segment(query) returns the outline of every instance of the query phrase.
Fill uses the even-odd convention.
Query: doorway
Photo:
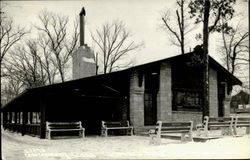
[[[218,102],[219,100],[218,109],[218,115],[219,117],[223,117],[224,115],[224,103],[223,103],[225,96],[225,83],[220,82],[222,83],[219,84],[218,91]]]
[[[144,125],[155,125],[157,120],[157,94],[155,93],[145,93],[144,96]]]
[[[144,103],[144,125],[155,125],[157,121],[157,94],[159,90],[159,66],[155,66],[147,71],[145,74],[145,84]]]

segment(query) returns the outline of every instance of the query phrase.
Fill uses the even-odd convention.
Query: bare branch
[[[182,55],[183,54],[185,53],[185,47],[186,43],[185,38],[187,34],[193,30],[196,26],[197,25],[192,25],[192,27],[191,28],[188,22],[190,22],[190,17],[184,16],[186,15],[188,6],[187,5],[188,3],[184,0],[176,0],[177,8],[175,12],[175,16],[172,17],[170,14],[170,10],[169,10],[163,14],[165,15],[161,16],[164,26],[164,30],[166,28],[167,32],[168,30],[172,36],[169,37],[170,42],[174,45],[180,47]]]
[[[0,30],[0,43],[1,49],[0,62],[2,65],[2,59],[3,61],[4,57],[13,46],[23,38],[23,36],[27,34],[28,32],[23,29],[25,28],[14,27],[13,21],[10,18],[10,20],[5,17],[1,17]]]
[[[117,20],[110,24],[108,23],[103,24],[101,28],[96,30],[95,34],[91,32],[91,36],[93,41],[97,46],[99,50],[98,51],[98,56],[96,55],[95,57],[98,68],[101,68],[99,67],[100,65],[103,72],[104,73],[112,72],[115,67],[115,69],[119,68],[119,66],[118,62],[132,51],[140,48],[142,44],[135,44],[135,42],[131,40],[130,41],[131,36],[129,32],[127,31],[123,22]]]
[[[68,22],[69,22],[68,17],[62,16],[57,15],[53,13],[45,11],[44,11],[39,14],[39,19],[43,25],[39,27],[37,25],[36,27],[40,32],[43,36],[41,37],[46,44],[47,45],[42,45],[47,48],[48,48],[49,52],[53,54],[53,58],[50,58],[50,61],[59,74],[60,76],[61,81],[64,82],[66,77],[65,76],[70,57],[71,54],[76,51],[78,39],[79,39],[79,33],[77,30],[79,25],[77,20],[74,24],[74,29],[72,34],[70,38],[69,38],[67,34],[67,30]],[[55,74],[55,71],[53,71],[50,81],[52,82],[52,80]],[[48,62],[47,62],[42,65],[48,67]],[[47,72],[51,69],[47,68],[46,70]],[[44,47],[44,51],[47,50]]]
[[[162,18],[163,21],[166,26],[171,33],[175,36],[179,43],[181,42],[181,41],[178,34],[174,31],[172,29],[168,24],[166,20],[167,19]]]
[[[244,32],[240,27],[240,23],[238,23],[236,27],[235,26],[234,31],[229,34],[224,34],[226,33],[222,32],[223,45],[221,47],[223,56],[224,56],[225,61],[227,68],[232,74],[236,74],[239,75],[239,71],[243,68],[241,67],[247,63],[245,62],[249,62],[248,55],[249,48],[248,45],[248,38],[249,34],[248,32]]]

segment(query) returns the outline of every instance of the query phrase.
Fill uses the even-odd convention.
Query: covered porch
[[[12,101],[5,105],[3,111],[3,128],[16,132],[20,132],[23,136],[25,134],[37,136],[41,138],[45,138],[46,121],[57,122],[66,122],[81,121],[87,135],[92,134],[100,135],[101,120],[109,121],[124,120],[129,120],[128,95],[127,97],[128,91],[126,88],[128,84],[128,79],[125,74],[122,75],[114,73],[104,77],[103,75],[92,77],[66,82],[52,85],[30,89],[27,90]]]

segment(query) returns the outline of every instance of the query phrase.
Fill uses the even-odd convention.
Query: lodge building
[[[101,130],[101,120],[111,121],[124,120],[129,120],[134,127],[135,134],[139,134],[151,126],[156,124],[157,120],[168,121],[194,121],[194,124],[201,123],[202,119],[202,63],[198,60],[202,58],[203,50],[199,49],[192,52],[133,67],[123,70],[101,75],[96,75],[96,69],[93,60],[93,51],[82,40],[78,51],[73,54],[73,80],[61,83],[28,89],[3,107],[3,127],[7,129],[25,134],[35,135],[41,138],[45,138],[45,125],[46,121],[66,122],[71,121],[81,121],[85,130],[86,134],[94,134],[99,135]],[[230,113],[230,107],[231,93],[233,85],[242,85],[242,82],[228,71],[211,57],[209,55],[209,101],[210,105],[209,110],[209,116],[228,116]],[[85,10],[80,13],[80,25],[84,23]],[[83,24],[80,28],[85,26]]]

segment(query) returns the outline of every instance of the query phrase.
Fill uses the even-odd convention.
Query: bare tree
[[[226,66],[227,69],[233,74],[237,73],[238,71],[242,69],[242,66],[247,65],[249,61],[248,58],[249,47],[248,44],[249,40],[248,39],[249,34],[248,32],[244,32],[240,27],[240,24],[238,24],[235,29],[230,32],[229,34],[225,34],[225,32],[222,32],[222,40],[223,44],[221,47],[221,51],[223,55]]]
[[[23,90],[24,89],[23,84],[20,80],[16,79],[13,78],[15,77],[6,76],[8,77],[5,77],[7,83],[4,86],[2,90],[2,96],[3,104],[5,104],[9,102],[11,100],[20,94]]]
[[[52,56],[52,52],[49,46],[50,42],[44,38],[43,37],[39,37],[37,41],[38,41],[38,43],[40,54],[39,54],[40,56],[42,68],[43,68],[45,73],[46,73],[47,78],[47,82],[48,84],[52,84],[55,83],[55,78],[57,74],[57,69],[54,65],[54,57]]]
[[[5,56],[13,45],[17,43],[27,32],[23,31],[25,30],[19,27],[15,27],[11,18],[7,17],[4,11],[3,10],[3,4],[4,3],[0,2],[0,110],[2,107],[2,63]],[[2,159],[2,149],[0,146],[0,159]],[[2,119],[1,116],[3,114],[0,114],[0,119]],[[0,137],[0,145],[1,143],[1,136]],[[1,131],[0,130],[0,135],[1,135]]]
[[[3,5],[2,0],[0,3],[0,111],[2,108],[2,63],[4,58],[10,49],[11,48],[19,41],[21,40],[21,39],[27,32],[22,28],[14,26],[12,19],[6,16],[5,11],[4,13],[2,4]],[[2,147],[0,146],[0,159],[2,159]],[[2,140],[1,135],[0,138],[0,143],[1,145]],[[2,118],[0,113],[0,115],[0,121]],[[1,129],[0,131],[0,136],[1,134]]]
[[[97,53],[95,57],[99,70],[101,67],[104,74],[111,72],[115,69],[117,69],[129,66],[131,63],[131,61],[124,64],[120,62],[130,53],[135,50],[140,48],[143,44],[136,44],[134,41],[130,40],[131,36],[130,32],[127,31],[123,22],[117,20],[110,24],[111,23],[106,23],[102,25],[102,28],[96,29],[96,33],[91,33],[91,36],[93,41],[95,45],[97,45],[98,49]]]
[[[246,74],[246,70],[248,69],[249,65],[249,55],[248,57],[249,51],[249,44],[248,46],[249,41],[248,36],[249,38],[249,34],[247,31],[243,30],[240,23],[238,23],[238,24],[230,33],[226,34],[223,32],[221,33],[222,37],[222,43],[220,47],[220,50],[222,57],[223,55],[222,59],[227,70],[239,78],[243,81],[243,85],[240,87],[235,87],[234,86],[233,91],[237,93],[241,90],[245,90],[248,91],[248,84],[249,78]]]
[[[19,46],[14,49],[11,53],[11,54],[8,59],[8,63],[6,67],[8,71],[8,77],[9,77],[14,80],[18,83],[21,81],[23,84],[24,88],[31,88],[44,85],[46,84],[46,78],[47,78],[43,68],[41,58],[38,54],[38,51],[36,42],[32,41],[27,41],[26,44],[27,45],[27,49],[23,46]]]
[[[69,37],[67,28],[69,20],[67,17],[54,14],[54,13],[46,11],[44,11],[39,14],[39,19],[42,25],[40,26],[36,26],[36,28],[40,31],[41,35],[41,37],[45,43],[49,48],[54,57],[52,60],[54,65],[57,69],[59,73],[62,82],[64,82],[66,77],[65,76],[68,65],[70,59],[70,55],[76,50],[79,37],[78,26],[78,21],[74,22],[73,33],[69,39]]]
[[[166,28],[172,35],[170,38],[171,43],[181,48],[181,53],[184,54],[185,52],[185,47],[186,43],[185,40],[185,36],[195,28],[195,25],[191,26],[189,22],[187,22],[191,20],[190,19],[187,12],[188,6],[185,4],[187,4],[185,0],[176,0],[177,6],[178,7],[175,12],[176,16],[171,16],[171,11],[169,10],[163,14],[165,15],[162,16],[162,20],[164,24],[164,28]]]
[[[61,16],[56,15],[50,12],[44,11],[39,16],[39,18],[42,23],[42,27],[35,26],[39,30],[37,39],[31,39],[17,46],[11,50],[11,54],[6,58],[5,69],[6,80],[14,84],[11,86],[7,85],[8,93],[14,93],[15,88],[12,86],[21,86],[23,91],[26,88],[30,88],[55,83],[58,76],[61,81],[65,81],[65,74],[70,61],[69,57],[71,53],[75,50],[79,35],[77,31],[78,23],[75,23],[73,28],[72,35],[68,35],[67,25],[69,21],[67,17]],[[11,88],[14,92],[9,92]]]
[[[24,28],[20,28],[19,26],[14,26],[13,20],[9,17],[6,16],[4,12],[2,12],[1,11],[0,26],[0,50],[1,48],[0,57],[0,64],[2,64],[2,62],[5,56],[8,52],[14,45],[15,44],[22,39],[24,35],[28,33],[28,32],[25,31]],[[2,7],[1,10],[2,11]]]
[[[19,42],[24,36],[24,35],[28,33],[25,29],[18,26],[15,26],[13,21],[11,17],[8,17],[4,11],[3,3],[1,1],[0,10],[0,89],[1,93],[0,97],[2,98],[2,78],[4,74],[3,73],[3,65],[4,59],[7,54],[13,46]],[[0,99],[0,105],[2,105],[2,99]],[[1,154],[0,157],[1,159]]]
[[[36,39],[32,39],[28,40],[24,43],[18,45],[10,51],[11,54],[6,56],[6,60],[3,64],[5,79],[8,82],[4,89],[4,93],[7,94],[8,99],[17,95],[18,90],[20,94],[24,89],[41,86],[48,84],[53,84],[55,81],[55,76],[58,74],[57,69],[53,64],[53,58],[51,52],[52,52],[49,47],[48,42],[44,42],[44,38],[40,38]]]

